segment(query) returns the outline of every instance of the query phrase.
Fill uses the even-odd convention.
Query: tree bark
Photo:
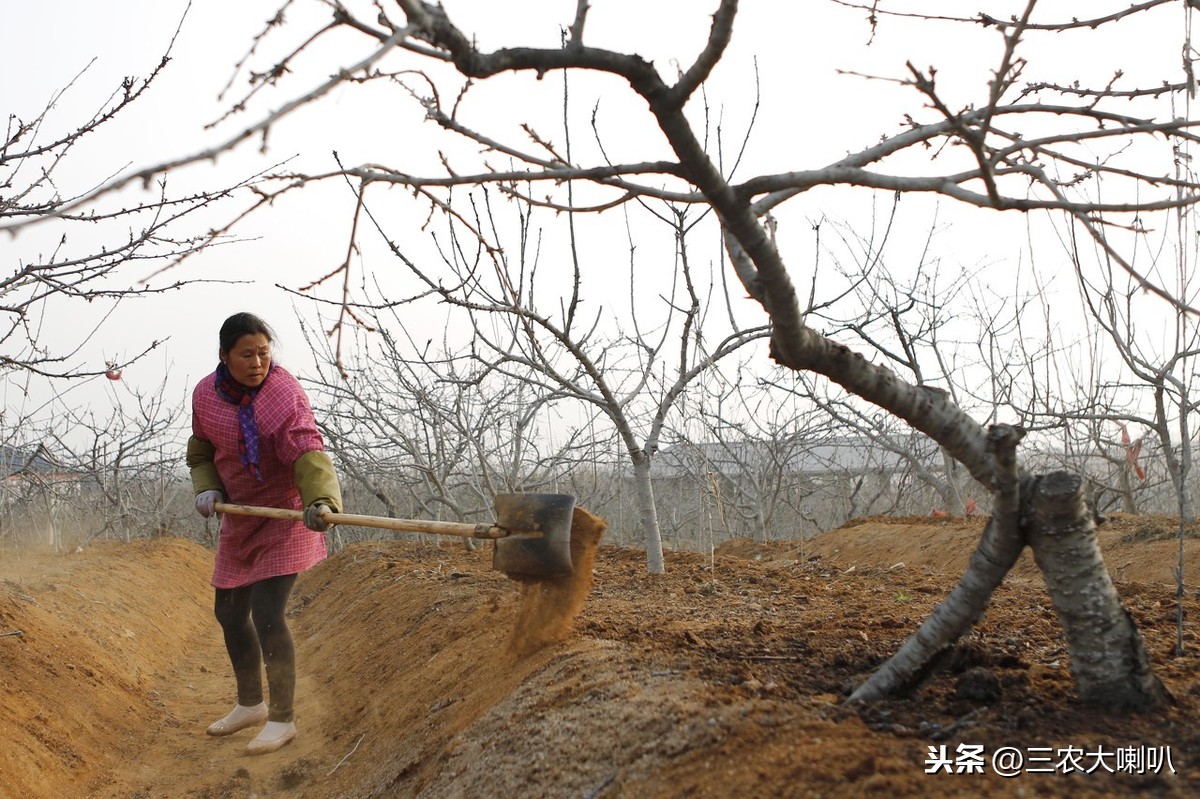
[[[1084,703],[1118,709],[1147,710],[1161,705],[1168,697],[1165,688],[1152,672],[1141,634],[1122,604],[1105,567],[1097,542],[1095,515],[1084,499],[1082,477],[1061,470],[1039,478],[1030,505],[1033,515],[1025,531],[1067,639],[1072,673]]]
[[[661,574],[665,572],[665,568],[660,529],[656,508],[653,485],[650,473],[651,459],[643,455],[633,458],[633,462],[639,523],[645,538],[647,569],[650,574]]]
[[[994,591],[1015,563],[1025,545],[1019,531],[1021,488],[1015,449],[1024,433],[1019,427],[997,424],[989,429],[988,442],[996,464],[996,491],[992,516],[971,559],[967,570],[954,589],[896,654],[850,695],[849,701],[874,701],[904,691],[918,681],[938,653],[955,642],[982,616]]]

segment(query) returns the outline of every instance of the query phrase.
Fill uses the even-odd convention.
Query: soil
[[[100,544],[69,554],[3,550],[0,564],[0,798],[191,799],[253,797],[705,797],[1200,796],[1200,647],[1195,589],[1183,598],[1183,655],[1176,655],[1178,526],[1172,519],[1115,516],[1100,530],[1106,561],[1174,702],[1153,714],[1103,713],[1080,706],[1054,611],[1032,565],[1022,562],[997,593],[985,617],[909,696],[862,706],[843,703],[848,691],[888,658],[956,582],[983,524],[978,519],[868,518],[805,542],[729,542],[711,553],[669,552],[666,575],[647,576],[643,552],[604,545],[575,552],[577,564],[594,555],[594,572],[559,587],[516,581],[492,570],[489,551],[411,541],[350,546],[300,577],[288,612],[298,652],[297,739],[281,751],[256,758],[243,752],[254,730],[216,740],[203,731],[233,705],[232,675],[210,607],[211,552],[183,539]],[[1032,762],[1009,778],[996,774],[991,757],[1001,746],[1059,761],[1072,746],[1082,771],[1037,773]],[[969,765],[959,746],[982,747],[984,774],[950,773]],[[949,768],[926,774],[929,756],[944,747]],[[1189,531],[1182,541],[1190,569],[1199,544]]]

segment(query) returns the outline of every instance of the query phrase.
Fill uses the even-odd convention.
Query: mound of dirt
[[[195,544],[174,540],[96,547],[72,556],[5,556],[0,578],[0,633],[20,629],[24,635],[0,638],[0,797],[74,797],[164,799],[539,796],[553,797],[904,796],[1192,796],[1200,794],[1200,683],[1195,592],[1184,598],[1183,656],[1173,656],[1176,609],[1173,588],[1141,568],[1143,547],[1178,545],[1145,533],[1104,545],[1114,572],[1125,569],[1121,592],[1176,703],[1151,715],[1104,715],[1077,705],[1064,643],[1046,594],[1035,580],[1007,580],[977,628],[944,656],[933,676],[910,696],[864,706],[842,705],[845,693],[891,655],[959,578],[952,556],[966,559],[978,533],[977,522],[875,519],[804,542],[733,543],[714,554],[668,553],[666,575],[645,575],[644,552],[602,545],[595,552],[593,585],[574,621],[535,648],[516,634],[529,610],[527,588],[490,569],[490,552],[404,542],[351,546],[300,577],[290,612],[298,652],[297,740],[279,752],[255,758],[242,753],[254,731],[214,740],[203,732],[231,703],[233,680],[209,606],[211,554]],[[1079,763],[1093,773],[925,774],[931,747],[945,747],[952,760],[959,745],[1054,753],[1080,750]],[[1110,770],[1117,750],[1169,755],[1172,764]]]
[[[958,575],[964,571],[985,524],[987,518],[919,517],[875,517],[853,520],[843,527],[805,542],[804,554],[844,569],[853,566],[891,567],[900,564],[930,568]],[[1179,558],[1180,525],[1177,516],[1110,514],[1098,529],[1098,538],[1113,580],[1174,585]],[[1196,524],[1183,530],[1185,580],[1193,582],[1198,562],[1200,547]],[[1009,578],[1040,579],[1040,574],[1028,550],[1021,555]],[[795,548],[795,543],[786,542],[779,546]]]
[[[144,745],[146,719],[157,728],[165,712],[157,689],[190,642],[201,631],[209,634],[211,555],[193,543],[173,540],[101,545],[81,554],[59,556],[5,552],[0,570],[0,678],[0,796],[24,799],[50,799],[85,795],[78,788],[129,766],[129,756]]]

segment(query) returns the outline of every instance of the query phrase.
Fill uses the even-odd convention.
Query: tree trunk
[[[1173,486],[1176,492],[1178,507],[1181,521],[1185,523],[1194,523],[1196,519],[1196,512],[1190,489],[1187,484],[1187,474],[1179,459],[1175,457],[1174,453],[1168,450],[1165,454],[1167,469]]]
[[[755,541],[761,543],[768,540],[766,518],[761,500],[757,496],[751,499],[751,519],[753,526],[753,537]]]
[[[937,654],[957,640],[982,616],[994,591],[1015,563],[1025,545],[1018,528],[1021,496],[1021,488],[1015,448],[1025,432],[1019,428],[1006,425],[995,425],[988,431],[988,445],[995,461],[996,487],[993,514],[969,563],[968,568],[956,587],[893,657],[852,693],[848,701],[873,701],[904,691],[920,680]]]
[[[995,589],[1015,563],[1024,547],[1019,537],[1011,531],[1003,530],[994,517],[988,524],[970,561],[968,569],[954,589],[898,651],[847,699],[852,702],[879,700],[905,691],[921,680],[936,655],[964,635],[983,614]]]
[[[984,612],[992,593],[1015,563],[1026,542],[1031,546],[1062,625],[1071,655],[1071,670],[1084,703],[1114,709],[1148,710],[1159,706],[1168,698],[1164,687],[1152,672],[1141,634],[1120,601],[1099,552],[1093,512],[1084,499],[1083,478],[1067,472],[1056,472],[1034,479],[1020,476],[1014,450],[1024,432],[1017,428],[997,424],[988,431],[988,443],[994,458],[996,488],[993,515],[961,581],[898,652],[849,697],[849,701],[873,701],[907,690],[923,676],[935,656],[966,632]]]
[[[662,574],[665,570],[660,528],[657,516],[653,486],[650,473],[650,458],[640,453],[633,460],[639,525],[644,535],[648,572],[652,574]]]
[[[1124,513],[1135,514],[1138,512],[1134,497],[1132,480],[1131,479],[1132,469],[1123,461],[1119,471],[1120,486],[1122,501],[1122,508]]]
[[[944,479],[943,484],[939,488],[943,501],[943,506],[946,512],[953,516],[963,516],[965,512],[965,503],[961,495],[955,473],[958,465],[951,455],[944,449],[939,449],[942,455]]]
[[[1197,513],[1190,488],[1187,484],[1185,475],[1181,475],[1179,481],[1180,511],[1180,516],[1182,521],[1187,524],[1194,524],[1197,520]]]
[[[1159,706],[1166,698],[1166,690],[1152,672],[1141,634],[1123,606],[1106,570],[1097,542],[1094,513],[1084,500],[1082,477],[1066,472],[1055,472],[1039,478],[1031,502],[1033,517],[1026,527],[1026,537],[1050,593],[1070,650],[1071,670],[1084,703],[1112,708],[1143,710]]]
[[[1165,408],[1164,387],[1160,382],[1155,391],[1156,424],[1154,429],[1160,443],[1168,474],[1176,492],[1180,517],[1183,523],[1192,523],[1196,521],[1196,512],[1187,481],[1190,470],[1190,444],[1186,438],[1180,437],[1180,447],[1178,456],[1172,441],[1167,421],[1168,415]],[[1186,431],[1186,412],[1181,420],[1181,427]]]

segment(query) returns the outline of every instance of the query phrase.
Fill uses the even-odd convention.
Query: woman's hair
[[[220,329],[219,336],[220,351],[227,354],[242,336],[249,334],[264,334],[269,342],[274,342],[274,335],[272,329],[262,319],[255,315],[247,312],[239,312],[227,318]]]

